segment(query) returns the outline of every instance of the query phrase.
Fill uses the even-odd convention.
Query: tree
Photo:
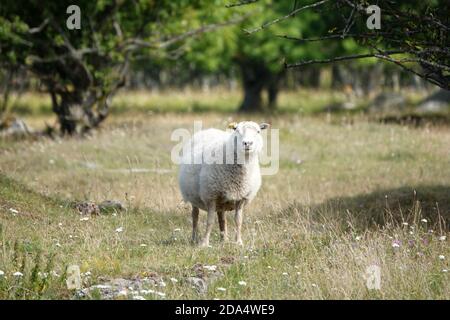
[[[282,37],[300,47],[313,42],[325,42],[329,45],[351,39],[366,50],[362,53],[346,55],[332,55],[324,59],[310,59],[303,57],[303,61],[295,62],[288,58],[285,64],[285,68],[295,68],[307,65],[326,63],[375,57],[385,61],[391,62],[412,73],[436,85],[448,90],[450,89],[450,62],[449,35],[450,25],[449,21],[450,3],[445,0],[414,1],[408,0],[380,0],[375,3],[381,10],[381,28],[370,30],[367,25],[369,1],[363,0],[322,0],[320,1],[293,1],[294,6],[277,17],[266,21],[249,32],[253,35],[261,32],[265,29],[271,29],[281,23],[290,23],[295,24],[298,19],[306,19],[307,15],[302,13],[320,9],[322,20],[332,22],[328,27],[330,31],[325,33],[318,29],[311,29],[314,31],[310,36],[300,37],[286,33]],[[242,5],[249,4],[245,0]]]
[[[208,24],[208,20],[199,20],[199,14],[212,6],[214,2],[198,0],[164,1],[128,0],[76,1],[81,13],[81,28],[72,30],[67,27],[66,22],[70,15],[65,12],[72,1],[53,1],[43,4],[39,1],[5,0],[0,7],[0,67],[10,70],[23,66],[40,80],[51,97],[53,110],[57,115],[62,132],[67,134],[82,133],[97,126],[107,117],[111,98],[118,89],[124,85],[130,62],[138,55],[159,56],[175,51],[186,39],[218,28],[234,22],[232,21]]]
[[[243,98],[238,110],[245,112],[259,112],[267,109],[271,110],[275,109],[280,83],[286,73],[282,62],[288,60],[325,58],[328,54],[349,53],[355,53],[359,51],[359,46],[350,40],[328,46],[312,42],[300,47],[293,41],[287,41],[282,35],[288,33],[296,37],[303,37],[308,36],[317,31],[328,32],[327,23],[318,12],[313,12],[298,19],[292,20],[287,23],[279,23],[272,25],[269,32],[253,32],[253,30],[264,23],[280,16],[283,12],[291,10],[294,4],[287,1],[278,1],[263,0],[259,1],[247,1],[243,3],[231,3],[225,0],[223,6],[216,11],[224,9],[249,17],[231,28],[223,29],[217,34],[206,34],[193,44],[192,48],[182,59],[189,65],[194,64],[196,68],[202,72],[227,73],[237,68],[239,73],[243,89]],[[263,105],[263,91],[267,91],[267,105]],[[250,3],[253,5],[241,5]]]

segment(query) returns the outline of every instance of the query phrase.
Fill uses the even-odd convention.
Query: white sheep
[[[236,242],[242,246],[241,229],[243,208],[253,200],[261,185],[261,178],[258,155],[263,146],[263,140],[260,134],[262,129],[266,129],[269,125],[265,123],[259,125],[255,122],[245,121],[229,126],[233,131],[226,131],[215,129],[202,130],[194,135],[185,146],[185,150],[190,150],[183,155],[180,167],[179,180],[180,189],[184,200],[191,203],[193,224],[192,240],[197,243],[199,234],[198,225],[199,209],[207,211],[207,224],[205,236],[200,243],[201,246],[209,246],[209,240],[214,221],[215,211],[218,215],[221,239],[227,241],[227,229],[225,215],[225,211],[235,211],[236,234]]]

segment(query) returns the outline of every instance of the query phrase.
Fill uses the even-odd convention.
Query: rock
[[[94,292],[98,294],[100,299],[111,300],[111,299],[122,298],[128,299],[138,295],[143,295],[154,294],[165,298],[165,293],[154,290],[157,287],[164,287],[165,284],[160,277],[145,277],[143,278],[138,278],[130,279],[118,278],[112,279],[104,283],[97,284],[78,291],[78,297],[87,297],[91,298],[95,296]]]
[[[376,96],[371,103],[367,109],[371,112],[394,111],[394,109],[403,109],[406,101],[403,95],[398,93],[390,92],[383,92]]]
[[[186,281],[196,289],[199,294],[206,294],[208,288],[208,284],[207,283],[204,279],[197,277],[189,277],[185,279],[187,280]]]
[[[122,211],[126,209],[124,205],[119,201],[115,200],[106,200],[104,201],[98,205],[99,209],[103,212],[107,212]]]
[[[23,120],[19,119],[14,119],[10,122],[9,122],[7,126],[3,128],[0,132],[2,136],[21,136],[28,135],[31,131]]]
[[[449,111],[450,109],[450,91],[448,90],[440,89],[424,99],[423,101],[418,104],[417,110],[420,112],[427,113]]]
[[[92,202],[80,202],[75,205],[75,207],[81,215],[99,215],[100,213],[100,209],[98,205]]]

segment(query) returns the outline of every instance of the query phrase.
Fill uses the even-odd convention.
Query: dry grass
[[[217,229],[212,241],[212,248],[200,249],[190,245],[190,210],[181,200],[177,185],[176,166],[170,162],[171,130],[181,127],[192,129],[193,121],[201,119],[206,126],[224,127],[233,115],[225,113],[146,114],[116,115],[110,118],[102,130],[85,139],[43,140],[22,142],[2,141],[0,152],[0,225],[0,268],[9,279],[0,278],[0,298],[72,298],[62,279],[67,264],[79,264],[83,272],[91,271],[91,283],[99,283],[102,277],[132,277],[154,272],[164,277],[168,285],[164,290],[167,299],[192,298],[291,299],[448,299],[450,295],[449,269],[448,223],[450,214],[450,129],[446,127],[414,128],[368,122],[364,117],[356,117],[351,121],[342,121],[341,117],[303,117],[296,115],[270,117],[274,128],[280,128],[280,170],[277,175],[263,177],[263,187],[244,215],[244,248],[219,243]],[[84,222],[71,207],[72,201],[85,200],[101,201],[106,199],[119,199],[127,205],[127,212],[93,217]],[[183,280],[194,274],[193,267],[197,263],[217,266],[224,276],[210,286],[206,295],[200,295]],[[366,267],[377,264],[381,269],[381,290],[367,290],[364,278]],[[32,277],[33,271],[47,269],[59,273],[44,285]],[[23,269],[24,277],[15,279],[12,273]],[[132,172],[132,168],[149,169],[140,173]],[[42,258],[36,269],[36,255]],[[117,227],[123,227],[123,233],[116,232]],[[225,292],[217,291],[218,287],[227,288]],[[238,285],[241,280],[247,282],[246,286]],[[391,246],[399,241],[400,248]],[[171,284],[172,277],[180,281]],[[10,208],[20,212],[14,215]]]

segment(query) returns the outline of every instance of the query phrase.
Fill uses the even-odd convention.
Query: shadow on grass
[[[312,206],[306,206],[300,203],[293,203],[282,211],[282,215],[285,219],[295,214],[307,216],[311,222],[321,224],[334,223],[344,229],[352,228],[362,230],[400,224],[404,222],[413,223],[421,223],[421,219],[427,219],[426,225],[431,228],[441,228],[448,231],[450,223],[450,185],[422,185],[420,186],[406,186],[398,188],[378,190],[368,194],[364,194],[348,197],[339,197],[330,199],[320,204]]]

